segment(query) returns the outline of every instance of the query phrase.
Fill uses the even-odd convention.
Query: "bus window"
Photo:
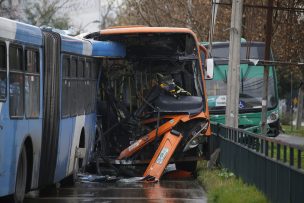
[[[39,54],[37,50],[26,49],[26,55],[25,59],[26,59],[25,65],[26,64],[25,70],[26,68],[25,79],[25,114],[27,118],[35,118],[39,117],[40,105],[40,88],[39,67]]]
[[[77,107],[77,111],[78,115],[80,115],[84,114],[84,101],[86,98],[84,94],[85,94],[84,88],[85,84],[85,81],[83,80],[84,74],[84,70],[85,62],[84,58],[79,58],[78,62],[77,73],[77,90],[79,95],[81,95],[82,96],[78,97]]]
[[[77,73],[77,77],[79,78],[83,78],[84,76],[84,66],[85,62],[83,58],[80,58],[78,62]]]
[[[94,80],[96,80],[98,76],[98,72],[99,74],[98,69],[98,63],[99,62],[95,61],[91,69],[91,78]]]
[[[70,100],[69,98],[70,104],[69,102],[70,108],[70,115],[72,116],[76,116],[77,114],[77,104],[79,96],[77,93],[78,93],[77,86],[77,63],[78,59],[76,56],[72,56],[70,70],[70,85],[71,85],[69,89],[69,94]]]
[[[23,48],[15,45],[11,45],[9,49],[9,55],[10,73],[9,77],[10,91],[9,89],[10,101],[9,108],[11,117],[23,117],[24,111],[24,77],[22,64],[23,54]]]
[[[6,51],[6,47],[5,43],[1,42],[0,43],[0,101],[2,101],[6,99],[6,92],[7,76],[6,69],[7,71],[6,58],[7,56]]]
[[[92,62],[88,60],[86,62],[85,68],[85,72],[84,70],[85,74],[85,78],[88,78],[86,79],[90,78],[90,71]]]
[[[63,78],[68,78],[70,75],[70,58],[67,54],[65,57],[64,55],[63,61],[62,72]]]
[[[65,55],[63,58],[62,71],[62,76],[63,74],[62,81],[62,92],[61,109],[61,113],[62,117],[68,117],[70,114],[70,107],[69,102],[70,104],[70,98],[69,93],[71,88],[70,87],[70,82],[68,78],[69,78],[70,74],[70,57],[69,55]]]
[[[86,114],[91,112],[90,106],[91,102],[91,95],[90,97],[91,91],[91,87],[90,89],[92,82],[90,80],[90,72],[92,64],[92,61],[91,61],[87,59],[85,64],[85,68],[84,72],[85,76],[85,90],[84,95],[85,95],[87,99],[84,101],[84,105],[85,111]]]
[[[70,69],[70,76],[71,78],[75,78],[76,77],[77,65],[77,58],[76,57],[72,57]]]
[[[98,63],[96,60],[93,64],[93,66],[91,68],[91,80],[92,78],[91,85],[91,103],[90,108],[91,106],[91,112],[94,112],[96,107],[96,80],[98,76]]]

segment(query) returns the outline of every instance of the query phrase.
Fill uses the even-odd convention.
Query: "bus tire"
[[[19,157],[17,169],[15,187],[15,192],[13,196],[13,198],[15,203],[22,203],[25,195],[26,188],[27,174],[27,156],[26,149],[27,148],[23,147],[21,153]]]

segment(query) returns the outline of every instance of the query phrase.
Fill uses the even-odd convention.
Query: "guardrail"
[[[210,145],[211,151],[218,147],[221,149],[220,158],[220,162],[223,167],[227,168],[243,179],[247,183],[256,185],[269,199],[271,202],[280,203],[290,202],[291,203],[304,202],[304,146],[290,144],[271,138],[244,131],[245,130],[232,128],[219,124],[211,124],[213,135],[210,140]]]

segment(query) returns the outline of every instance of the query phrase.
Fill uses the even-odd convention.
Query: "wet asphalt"
[[[112,203],[121,202],[126,203],[149,202],[168,202],[172,203],[193,202],[203,203],[207,202],[206,193],[196,180],[164,180],[157,183],[147,183],[143,182],[133,183],[105,183],[107,182],[99,183],[82,183],[78,182],[72,187],[53,188],[48,190],[45,194],[41,194],[37,191],[33,191],[27,194],[24,203],[35,203],[39,202],[48,203],[89,203],[93,202]]]
[[[157,183],[138,182],[134,183],[126,183],[114,182],[116,183],[102,182],[96,183],[92,182],[84,183],[78,182],[73,186],[69,187],[51,188],[41,193],[38,191],[33,191],[27,194],[24,203],[35,203],[39,202],[48,203],[89,203],[93,202],[108,203],[119,203],[156,202],[166,202],[175,203],[190,202],[207,203],[207,196],[204,190],[195,179],[190,180],[162,180]],[[291,144],[302,145],[304,146],[304,137],[293,136],[284,134],[281,134],[275,138]]]

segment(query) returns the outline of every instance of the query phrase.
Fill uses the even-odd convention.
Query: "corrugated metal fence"
[[[223,167],[227,168],[243,179],[247,183],[256,185],[269,199],[271,202],[278,203],[304,203],[304,162],[304,147],[285,143],[281,141],[271,138],[262,136],[244,131],[245,130],[231,128],[218,124],[212,124],[213,135],[210,140],[210,148],[211,152],[219,146],[221,150],[220,157],[220,162]]]

